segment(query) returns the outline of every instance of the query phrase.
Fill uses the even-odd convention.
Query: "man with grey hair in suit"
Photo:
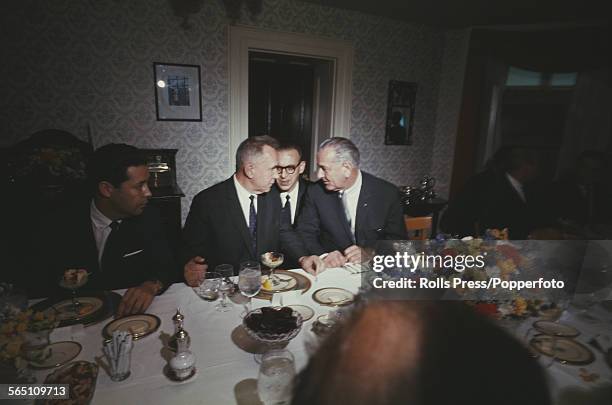
[[[281,246],[289,255],[298,259],[301,267],[308,272],[316,274],[328,267],[339,267],[347,263],[361,263],[366,260],[377,241],[385,239],[405,239],[405,230],[399,190],[392,184],[360,170],[360,156],[358,148],[348,139],[341,137],[334,137],[321,142],[317,155],[317,176],[320,180],[308,189],[296,229],[292,230],[286,227],[281,228]]]

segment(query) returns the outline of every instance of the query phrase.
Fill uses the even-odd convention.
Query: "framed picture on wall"
[[[415,83],[391,80],[389,83],[387,113],[385,137],[385,145],[411,145],[413,141],[412,138],[412,131],[414,118],[417,84]]]
[[[200,86],[201,81],[200,74],[200,66],[192,65],[162,63],[154,62],[154,81],[157,121],[202,121],[201,99]]]

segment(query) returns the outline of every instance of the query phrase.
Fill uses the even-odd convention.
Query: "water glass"
[[[233,283],[230,278],[233,274],[234,268],[231,264],[222,264],[215,267],[215,272],[221,275],[221,280],[219,288],[219,292],[221,293],[221,299],[216,306],[216,310],[221,312],[225,312],[230,310],[233,306],[232,302],[227,299],[228,294],[232,291],[233,287]]]
[[[199,297],[205,300],[210,301],[215,301],[218,297],[218,293],[221,282],[221,275],[217,273],[213,272],[206,272],[202,281],[198,287],[194,288],[194,290]]]
[[[241,264],[240,268],[238,284],[241,294],[248,298],[247,312],[250,311],[251,298],[259,293],[261,289],[261,271],[259,263],[249,261]]]
[[[257,387],[260,400],[266,405],[288,404],[290,402],[293,385],[293,381],[296,373],[294,358],[290,351],[283,349],[274,349],[263,354],[260,366]]]

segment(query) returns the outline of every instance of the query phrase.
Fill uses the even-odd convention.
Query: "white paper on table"
[[[299,290],[286,291],[288,292],[277,293],[273,294],[272,299],[272,303],[271,301],[272,306],[284,306],[298,304],[301,302],[302,291]]]

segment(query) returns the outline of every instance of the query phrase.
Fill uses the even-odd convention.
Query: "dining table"
[[[259,366],[254,355],[264,349],[251,338],[242,327],[242,319],[245,313],[245,302],[239,292],[232,297],[233,305],[227,312],[217,311],[215,302],[202,300],[192,288],[181,282],[170,286],[166,292],[156,298],[146,312],[158,316],[162,323],[156,331],[135,341],[131,356],[131,375],[120,383],[112,381],[104,367],[100,366],[92,404],[261,404],[257,392],[257,381]],[[300,269],[290,270],[308,278],[311,284],[308,290],[278,293],[273,300],[253,298],[251,304],[253,308],[282,304],[296,304],[308,306],[314,311],[314,316],[303,323],[299,334],[289,342],[287,349],[293,354],[297,371],[306,365],[316,339],[311,326],[319,316],[327,315],[342,308],[321,304],[313,299],[313,292],[325,287],[339,287],[356,294],[361,290],[362,276],[345,268],[331,268],[314,277]],[[545,367],[554,404],[610,404],[612,396],[612,370],[606,363],[602,353],[593,350],[595,361],[589,365],[579,366],[550,362],[545,355],[538,359]],[[178,309],[184,316],[184,327],[191,337],[190,349],[196,358],[196,375],[187,381],[177,382],[171,380],[162,372],[173,354],[167,347],[168,339],[175,333],[173,319]],[[75,325],[55,329],[51,335],[51,342],[64,341],[77,341],[83,349],[75,359],[103,364],[103,328],[112,318],[89,326]],[[563,314],[560,321],[576,327],[581,333],[576,339],[586,345],[592,336],[603,333],[612,338],[612,313],[602,307],[597,309],[597,323],[583,321],[569,310]],[[537,317],[523,320],[512,332],[520,340]],[[598,376],[594,381],[586,381],[581,375],[581,367]],[[52,370],[38,370],[33,373],[40,384]]]

